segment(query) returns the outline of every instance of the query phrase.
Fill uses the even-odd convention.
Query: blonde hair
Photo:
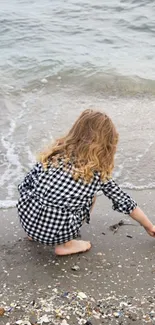
[[[63,162],[63,165],[66,170],[70,170],[75,180],[81,178],[88,183],[93,177],[95,172],[99,172],[102,180],[105,180],[111,177],[111,175],[114,165],[114,157],[118,140],[118,134],[113,123],[109,117],[104,113],[99,112],[91,109],[86,109],[80,116],[76,121],[70,130],[67,135],[59,139],[46,151],[40,154],[40,161],[46,169],[49,163],[57,167],[59,166],[60,161]]]

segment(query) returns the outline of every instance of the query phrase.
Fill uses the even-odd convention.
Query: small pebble
[[[134,238],[130,235],[125,236],[127,237],[130,238]]]
[[[61,325],[69,325],[65,319],[61,322]]]
[[[78,265],[74,265],[73,267],[70,268],[74,271],[76,271],[80,270],[80,267]]]
[[[45,315],[41,317],[40,320],[41,324],[44,323],[49,323],[49,317],[48,319],[47,315]]]
[[[81,292],[78,293],[78,298],[82,299],[86,299],[87,297],[85,293]]]
[[[121,313],[119,312],[114,312],[113,315],[117,318],[119,318],[121,315]]]
[[[29,318],[29,320],[31,324],[31,325],[35,325],[36,324],[38,319],[36,314],[34,312]]]

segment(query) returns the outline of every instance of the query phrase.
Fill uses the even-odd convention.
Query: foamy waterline
[[[7,209],[16,207],[17,201],[18,200],[0,200],[0,209]]]
[[[124,189],[125,189],[141,191],[142,190],[150,190],[155,189],[155,185],[154,183],[150,183],[147,185],[135,185],[128,183],[124,183],[119,186]]]

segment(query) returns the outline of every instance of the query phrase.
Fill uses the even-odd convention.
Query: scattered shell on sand
[[[0,316],[3,316],[5,312],[5,309],[2,307],[0,307]]]
[[[95,299],[87,293],[80,291],[70,291],[66,292],[58,288],[57,291],[53,291],[45,298],[37,298],[36,296],[34,301],[28,300],[25,302],[10,304],[15,307],[8,306],[4,301],[5,313],[8,318],[8,325],[70,325],[74,324],[85,325],[96,325],[104,323],[109,325],[113,325],[114,323],[126,325],[133,322],[137,321],[142,324],[144,323],[154,324],[155,318],[155,310],[154,295],[149,295],[139,296],[139,298],[127,296],[106,294],[98,300]],[[19,320],[15,320],[15,313],[18,309]]]

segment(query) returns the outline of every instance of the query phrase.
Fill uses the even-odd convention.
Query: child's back
[[[90,110],[86,110],[76,122],[66,137],[59,139],[51,149],[41,155],[41,159],[27,175],[24,180],[19,186],[20,198],[17,205],[19,217],[23,228],[31,239],[41,242],[45,244],[58,245],[55,250],[57,254],[64,255],[88,250],[91,246],[89,242],[79,241],[74,240],[78,235],[84,220],[89,224],[90,218],[90,212],[92,208],[94,200],[98,192],[102,190],[105,195],[113,201],[113,209],[131,215],[136,208],[136,203],[129,195],[122,191],[116,183],[111,178],[111,174],[114,164],[114,157],[118,136],[112,121],[104,114]],[[146,224],[148,224],[145,217]]]

